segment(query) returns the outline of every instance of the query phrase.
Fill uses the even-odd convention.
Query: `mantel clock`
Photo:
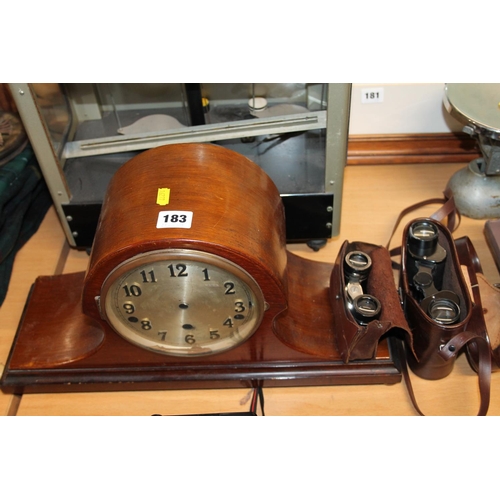
[[[383,341],[375,359],[343,364],[334,341],[329,285],[333,265],[304,259],[286,251],[284,207],[276,185],[260,167],[236,152],[211,144],[176,144],[151,149],[131,159],[118,170],[108,187],[86,273],[41,277],[34,283],[3,377],[2,390],[12,392],[238,387],[245,386],[314,385],[397,382],[401,378]]]

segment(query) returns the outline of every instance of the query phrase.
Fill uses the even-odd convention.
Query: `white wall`
[[[463,125],[449,115],[442,104],[444,89],[444,83],[357,83],[352,88],[350,125],[349,134],[354,135],[367,134],[371,135],[384,134],[441,133],[458,132],[462,130]],[[365,94],[371,89],[379,93],[379,100],[373,99],[366,102]]]

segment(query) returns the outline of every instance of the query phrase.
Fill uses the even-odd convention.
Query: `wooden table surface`
[[[290,245],[289,249],[300,256],[320,261],[333,262],[344,240],[361,241],[382,245],[386,244],[398,214],[409,205],[427,199],[441,196],[448,180],[453,173],[465,165],[459,164],[368,166],[349,166],[345,170],[341,227],[341,235],[329,241],[325,248],[316,253],[303,244]],[[249,408],[250,392],[246,389],[211,390],[128,392],[8,395],[0,393],[0,415],[125,415],[182,414],[245,411]],[[30,287],[37,276],[85,270],[88,260],[87,253],[68,248],[55,211],[51,208],[39,230],[17,255],[7,297],[0,310],[0,371],[4,367]],[[264,389],[266,415],[416,415],[408,396],[405,383],[390,385],[275,388]],[[457,361],[451,375],[439,381],[427,381],[411,376],[422,411],[429,415],[474,415],[478,410],[479,396],[476,375],[469,367],[463,354]],[[468,235],[476,247],[486,278],[492,283],[500,282],[500,277],[484,237],[484,221],[464,218],[454,237]],[[500,372],[492,375],[492,389],[489,415],[500,415]],[[402,226],[412,218],[431,215],[436,208],[432,206],[420,209],[405,218],[393,241],[394,246],[400,242]]]

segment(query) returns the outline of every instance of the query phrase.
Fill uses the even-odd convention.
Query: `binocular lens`
[[[358,278],[361,282],[368,276],[372,263],[371,259],[368,254],[360,251],[352,251],[347,254],[344,261],[344,272],[348,278]]]
[[[417,221],[409,227],[409,244],[411,252],[419,257],[431,255],[435,250],[438,240],[438,229],[433,223],[426,221]]]
[[[421,271],[421,272],[416,273],[413,278],[413,283],[418,287],[423,288],[427,288],[433,285],[433,277],[431,273]]]
[[[352,313],[357,322],[363,325],[379,316],[381,309],[381,305],[377,298],[371,295],[364,294],[357,297],[353,300],[352,307]]]
[[[460,310],[459,305],[455,302],[449,299],[443,298],[436,298],[430,302],[428,308],[428,313],[431,318],[436,322],[443,325],[448,325],[456,323],[459,319],[460,315]]]

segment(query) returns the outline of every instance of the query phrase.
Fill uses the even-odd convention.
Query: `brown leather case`
[[[444,350],[445,346],[457,335],[465,331],[471,318],[472,304],[461,269],[459,259],[451,233],[444,225],[434,220],[424,218],[411,221],[405,228],[403,234],[403,243],[401,253],[401,286],[404,308],[407,320],[413,332],[414,353],[408,353],[408,363],[413,372],[424,379],[438,379],[446,377],[452,370],[458,351],[456,345],[451,345],[451,351]],[[406,243],[410,226],[417,221],[430,221],[438,227],[439,234],[438,238],[439,244],[445,248],[447,255],[443,277],[442,289],[454,291],[460,299],[460,316],[458,322],[452,325],[440,325],[435,322],[424,312],[419,303],[414,297],[410,287],[408,272],[408,259],[409,255]]]
[[[367,243],[344,241],[336,260],[331,276],[330,289],[335,337],[338,349],[344,362],[371,359],[375,357],[380,339],[386,334],[406,336],[408,345],[412,346],[412,335],[402,309],[400,300],[397,292],[392,269],[392,264],[388,250],[383,247]],[[357,323],[346,306],[345,291],[345,280],[343,264],[346,254],[355,250],[367,253],[372,261],[372,267],[365,286],[364,292],[374,296],[380,301],[381,305],[380,317],[364,326]]]

